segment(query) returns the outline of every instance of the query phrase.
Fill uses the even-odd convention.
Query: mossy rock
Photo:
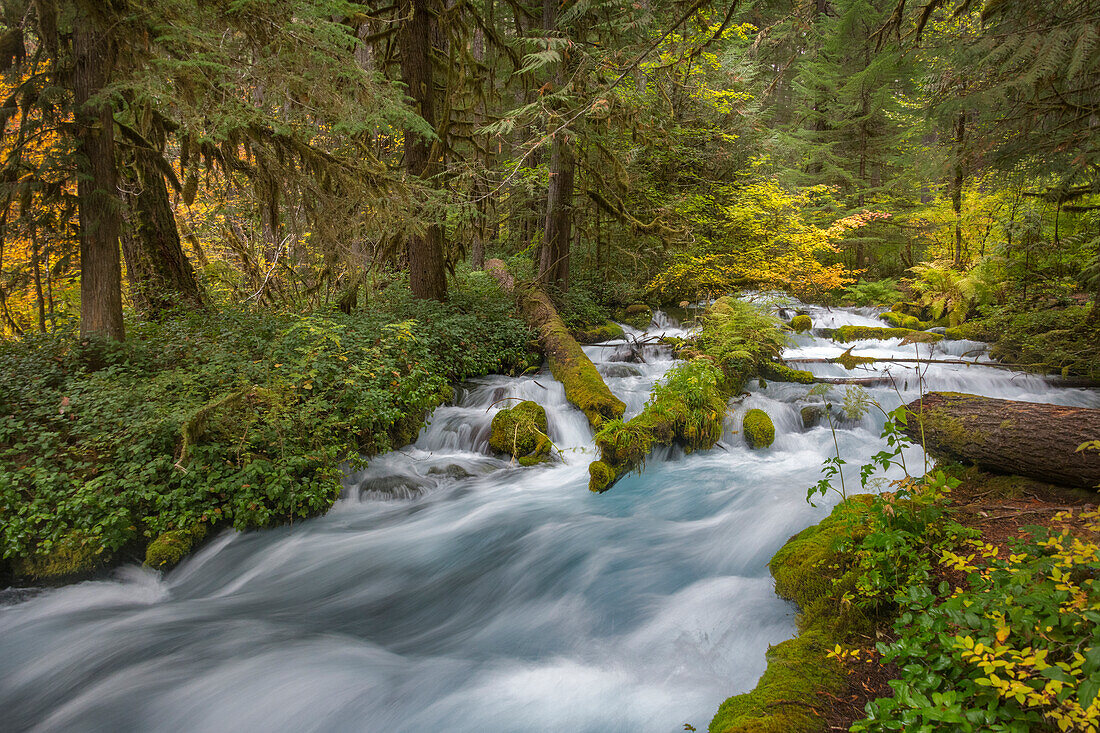
[[[813,322],[809,315],[796,315],[790,322],[790,328],[797,333],[801,333],[809,331],[813,328]]]
[[[146,547],[145,564],[153,569],[168,569],[179,563],[181,559],[191,551],[194,545],[205,537],[207,529],[203,523],[196,523],[189,529],[168,531],[161,534]]]
[[[944,337],[949,340],[965,340],[969,338],[962,327],[949,327],[945,329]]]
[[[602,459],[591,463],[589,467],[590,480],[589,485],[590,490],[597,493],[606,490],[613,482],[617,476],[617,473],[613,467]]]
[[[551,445],[547,432],[548,428],[546,413],[542,406],[532,401],[523,401],[511,408],[503,409],[494,416],[491,424],[490,445],[493,449],[520,459],[529,457],[536,458],[536,462],[549,456]]]
[[[890,325],[890,327],[898,328],[903,326],[903,321],[907,318],[911,317],[895,311],[889,311],[881,315],[880,318]]]
[[[89,536],[81,532],[75,531],[66,535],[53,546],[48,552],[19,559],[13,563],[16,576],[47,580],[59,580],[73,578],[90,574],[107,562],[111,555],[104,552],[103,544],[98,538]]]
[[[601,325],[580,330],[573,332],[573,336],[579,343],[586,344],[590,344],[603,342],[619,338],[625,338],[625,332],[620,324],[611,321],[607,321]]]
[[[619,320],[636,329],[641,330],[648,328],[653,319],[653,310],[647,305],[638,303],[630,305],[621,310],[617,314]]]
[[[944,339],[943,335],[916,330],[901,328],[873,327],[846,325],[832,331],[832,339],[838,342],[848,342],[862,340],[882,340],[894,338],[900,338],[905,343],[934,343]]]
[[[804,405],[800,411],[801,421],[804,429],[810,429],[817,426],[822,420],[825,414],[825,406],[818,404]]]
[[[763,409],[751,409],[745,414],[742,425],[743,435],[751,448],[767,448],[774,442],[775,434],[774,424],[769,416]]]

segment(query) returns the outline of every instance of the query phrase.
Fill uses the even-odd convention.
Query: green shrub
[[[76,533],[91,553],[104,560],[128,544],[136,551],[147,539],[200,521],[247,530],[325,512],[339,495],[343,464],[398,446],[414,437],[426,412],[450,396],[450,382],[495,371],[508,371],[525,362],[531,334],[514,313],[513,303],[481,272],[459,281],[448,305],[414,300],[403,287],[392,286],[372,302],[370,312],[345,315],[332,310],[302,315],[243,309],[185,314],[161,323],[132,323],[125,343],[80,345],[70,332],[0,343],[0,538],[0,555],[7,560],[48,556]]]

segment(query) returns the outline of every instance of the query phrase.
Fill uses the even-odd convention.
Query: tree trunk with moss
[[[998,473],[1019,475],[1068,486],[1090,488],[1100,485],[1100,453],[1092,450],[1077,451],[1078,447],[1089,441],[1100,440],[1100,409],[1095,409],[1004,400],[957,393],[931,393],[907,405],[909,415],[905,431],[910,438],[925,445],[927,451],[935,456],[977,465],[986,470]]]
[[[553,376],[563,384],[567,399],[584,412],[593,429],[598,429],[605,421],[622,418],[626,405],[611,393],[592,362],[569,332],[549,297],[535,285],[517,284],[501,260],[493,259],[486,264],[486,271],[496,279],[503,289],[516,295],[518,307],[527,324],[537,332],[540,345],[546,355]]]

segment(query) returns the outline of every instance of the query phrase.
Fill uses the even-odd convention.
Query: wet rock
[[[524,401],[511,408],[501,410],[493,417],[489,443],[494,450],[519,458],[534,458],[536,462],[549,456],[551,445],[547,432],[548,427],[545,409],[540,405],[532,401]]]
[[[474,475],[463,467],[457,464],[448,464],[444,466],[434,466],[428,469],[427,474],[435,476],[441,476],[445,478],[458,479],[468,478]]]
[[[802,407],[800,412],[803,429],[810,429],[820,424],[825,414],[825,407],[821,404],[815,404]]]
[[[604,376],[608,378],[617,378],[640,377],[642,373],[639,368],[627,363],[612,363],[599,366],[599,369]]]

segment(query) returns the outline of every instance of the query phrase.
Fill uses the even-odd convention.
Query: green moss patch
[[[645,330],[652,323],[653,317],[653,312],[651,308],[644,304],[638,303],[630,305],[616,313],[616,316],[619,321],[639,330]]]
[[[806,370],[800,370],[794,369],[780,362],[767,362],[761,365],[760,373],[767,378],[774,381],[808,384],[814,383],[815,379],[813,374]]]
[[[751,409],[744,416],[742,426],[744,437],[751,448],[767,448],[774,442],[775,434],[774,425],[770,417],[763,409]]]
[[[855,496],[837,506],[828,518],[790,538],[768,563],[776,583],[776,595],[799,604],[800,612],[797,620],[800,636],[770,648],[767,654],[768,667],[753,691],[726,699],[708,726],[709,733],[809,733],[824,730],[822,711],[831,704],[827,697],[843,689],[846,677],[839,663],[825,655],[850,631],[865,626],[841,600],[855,582],[842,574],[836,548],[861,527],[861,518],[871,496]]]
[[[523,401],[511,408],[500,410],[494,417],[491,424],[490,446],[498,451],[526,461],[525,465],[536,463],[548,457],[552,446],[547,433],[548,428],[546,413],[542,406],[532,401]]]
[[[90,574],[100,567],[109,556],[103,553],[101,539],[87,535],[83,532],[75,531],[64,536],[46,552],[17,560],[14,564],[17,575],[42,580],[66,580]]]
[[[195,544],[205,537],[207,529],[204,524],[196,523],[189,529],[164,532],[150,543],[146,548],[145,565],[157,569],[168,569],[178,564],[183,557],[191,552]]]

